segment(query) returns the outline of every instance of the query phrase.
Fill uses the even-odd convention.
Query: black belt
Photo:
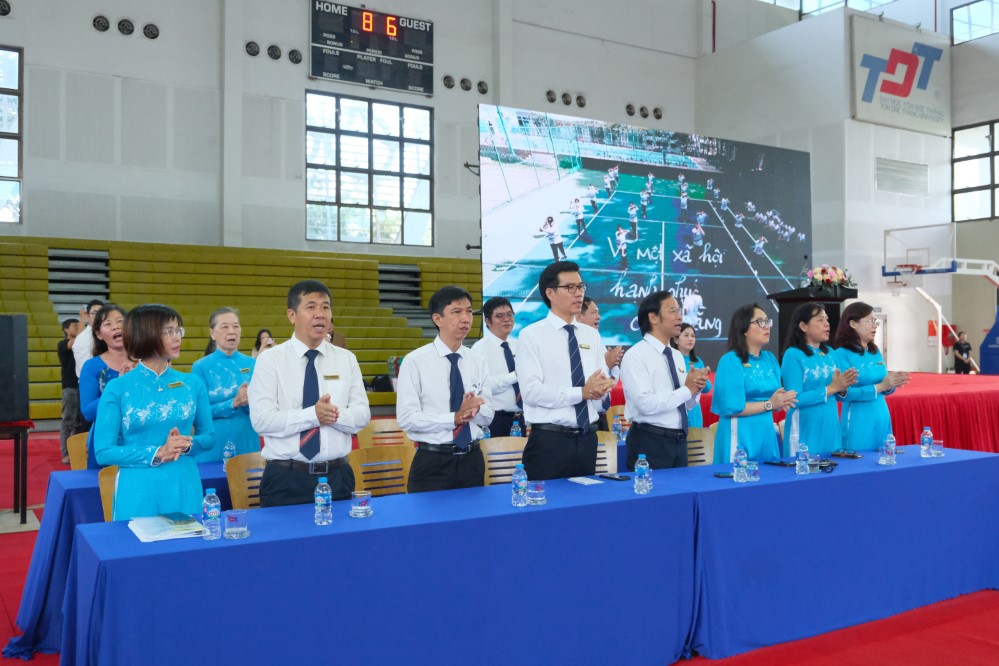
[[[463,455],[480,449],[480,440],[472,440],[467,447],[463,449],[452,444],[437,444],[418,442],[417,449],[436,453],[444,453],[452,455]]]
[[[267,466],[272,465],[289,469],[293,471],[315,475],[323,475],[328,474],[329,470],[344,466],[348,464],[347,456],[338,459],[326,461],[317,461],[303,462],[295,460],[267,460]]]
[[[534,429],[572,435],[586,435],[596,431],[596,423],[590,423],[587,428],[569,427],[555,424],[539,423],[534,423],[530,426]]]
[[[665,428],[649,424],[632,421],[631,427],[638,430],[643,431],[662,437],[666,437],[678,440],[686,438],[686,433],[681,429]]]
[[[512,411],[496,410],[494,414],[499,414],[508,415],[512,417],[523,417],[523,411]]]

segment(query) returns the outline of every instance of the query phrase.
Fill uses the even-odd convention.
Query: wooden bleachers
[[[387,372],[386,362],[389,356],[403,355],[427,342],[419,328],[409,327],[406,320],[379,306],[378,263],[417,265],[421,272],[421,302],[425,304],[435,290],[449,283],[464,286],[472,295],[475,308],[481,305],[481,268],[478,259],[430,258],[306,252],[283,250],[191,246],[71,239],[13,238],[0,244],[0,312],[28,314],[30,395],[32,419],[58,419],[60,415],[60,375],[56,347],[63,334],[48,294],[48,248],[99,250],[108,251],[110,300],[126,308],[149,302],[160,302],[176,307],[183,317],[186,334],[177,368],[186,372],[201,355],[208,341],[208,314],[225,304],[239,309],[243,330],[242,350],[248,354],[258,329],[267,327],[280,342],[292,333],[285,313],[287,288],[299,279],[312,278],[325,282],[332,290],[335,329],[345,335],[366,379]],[[368,394],[373,405],[394,404],[395,394]],[[479,337],[481,329],[478,316],[470,336]]]

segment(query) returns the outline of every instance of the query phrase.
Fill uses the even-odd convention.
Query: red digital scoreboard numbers
[[[433,93],[433,22],[319,0],[312,0],[310,77],[320,78],[429,95]]]

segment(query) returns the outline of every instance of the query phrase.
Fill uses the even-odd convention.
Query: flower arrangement
[[[825,288],[837,286],[846,287],[855,287],[856,285],[852,278],[845,269],[840,268],[826,264],[808,269],[803,275],[802,286],[817,288]]]

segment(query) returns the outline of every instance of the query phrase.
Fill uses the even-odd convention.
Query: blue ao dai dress
[[[261,448],[258,434],[254,430],[250,421],[248,405],[233,408],[233,401],[242,383],[249,383],[254,369],[255,359],[236,351],[230,357],[220,349],[196,361],[192,367],[192,374],[201,378],[207,387],[215,431],[215,441],[211,450],[196,454],[195,459],[199,462],[222,460],[222,447],[231,440],[236,448],[236,455],[252,452],[260,452]]]
[[[835,349],[834,355],[841,372],[853,367],[858,371],[857,382],[849,388],[843,402],[841,418],[842,447],[846,449],[872,451],[878,449],[887,435],[892,431],[889,411],[884,397],[895,390],[880,394],[875,386],[885,379],[888,371],[880,350],[873,353],[864,348],[861,353],[846,347]]]
[[[836,395],[826,397],[826,389],[834,376],[837,365],[831,349],[827,353],[818,348],[809,346],[811,356],[796,347],[789,347],[784,353],[781,366],[783,385],[787,391],[797,391],[797,407],[788,410],[784,426],[784,441],[789,442],[792,422],[795,414],[798,414],[799,442],[807,444],[810,454],[826,455],[840,448],[840,436],[839,413]],[[791,451],[786,443],[784,455],[794,455],[797,451]]]
[[[715,439],[714,464],[730,463],[737,444],[744,449],[751,460],[762,461],[778,459],[780,455],[772,413],[767,411],[751,416],[735,416],[744,410],[748,402],[766,402],[780,386],[780,366],[775,356],[767,351],[762,351],[759,356],[749,355],[746,363],[742,362],[733,350],[721,356],[715,378],[715,393],[710,410],[720,417]],[[733,432],[737,433],[733,442]]]
[[[688,426],[692,427],[703,428],[703,415],[699,398],[698,403],[693,409],[688,410]],[[689,356],[684,356],[686,367],[688,374],[692,366],[701,369],[705,368],[705,364],[701,358],[692,363]],[[712,384],[709,380],[699,395],[709,394],[712,389]]]

